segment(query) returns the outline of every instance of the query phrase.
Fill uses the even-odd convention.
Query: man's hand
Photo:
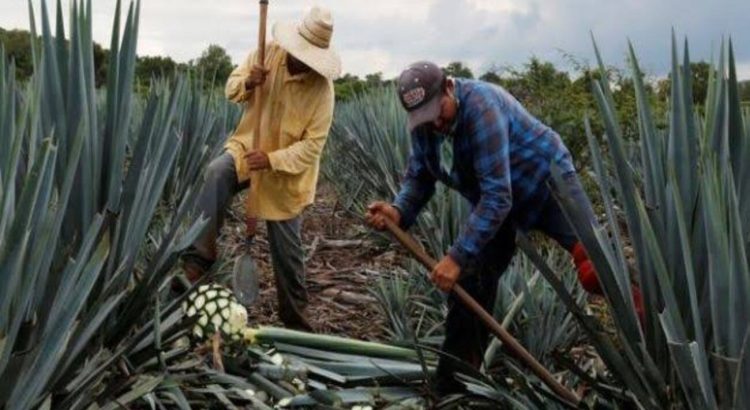
[[[266,77],[270,70],[266,69],[262,66],[257,64],[253,66],[249,75],[245,81],[245,89],[250,90],[257,86],[261,86],[265,81]]]
[[[450,292],[453,287],[460,276],[461,268],[450,255],[445,255],[434,268],[431,274],[431,280],[437,287],[446,292]]]
[[[255,171],[261,170],[270,169],[270,161],[268,155],[262,151],[258,150],[256,151],[252,151],[246,154],[245,157],[250,170]]]
[[[380,201],[369,204],[367,212],[365,216],[367,223],[371,226],[379,230],[385,230],[385,218],[390,219],[394,224],[399,225],[401,216],[399,210],[388,203]]]

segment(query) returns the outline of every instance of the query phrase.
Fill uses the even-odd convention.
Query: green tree
[[[550,62],[545,62],[533,58],[520,69],[507,68],[502,77],[494,73],[499,79],[498,83],[505,88],[531,113],[560,134],[576,160],[587,157],[586,140],[583,122],[584,115],[593,108],[593,99],[590,93],[590,82],[585,80],[572,81],[567,73],[559,70]]]
[[[450,63],[445,67],[443,69],[447,76],[448,75],[457,78],[464,78],[473,79],[474,76],[471,70],[461,62],[455,61]]]
[[[365,77],[365,81],[366,85],[368,88],[377,87],[384,85],[383,75],[382,72],[377,72],[375,73],[366,75]]]
[[[15,62],[17,79],[22,81],[28,79],[33,73],[33,64],[31,50],[31,36],[29,31],[23,30],[5,30],[0,27],[0,42],[4,47],[9,58]],[[103,48],[98,43],[94,43],[93,50],[93,54],[95,70],[95,81],[96,87],[105,86],[109,54],[109,51]]]
[[[360,79],[358,76],[347,73],[335,80],[334,85],[336,100],[339,102],[347,101],[356,95],[361,93],[367,89],[366,82]]]
[[[491,70],[486,72],[479,77],[480,80],[491,83],[496,84],[501,84],[502,79],[498,73],[494,71]]]
[[[748,80],[740,82],[739,87],[740,97],[741,101],[750,103],[750,80]]]
[[[700,106],[704,105],[707,94],[709,73],[711,69],[711,64],[704,61],[690,63],[690,67],[692,75],[692,83],[693,103]],[[657,86],[657,92],[660,100],[668,100],[671,92],[671,73],[667,78],[660,81]]]
[[[638,114],[637,103],[635,95],[635,85],[633,79],[628,77],[620,77],[616,83],[613,92],[613,97],[622,129],[623,135],[626,138],[634,139],[638,137],[639,133],[638,124]],[[648,95],[653,98],[654,94],[653,88],[646,83],[645,88]]]
[[[105,49],[98,44],[94,42],[94,56],[95,78],[95,86],[98,88],[106,85],[106,79],[109,61],[109,57],[110,53],[109,50]]]
[[[375,88],[378,88],[386,85],[392,82],[394,80],[384,80],[382,72],[375,72],[377,73],[367,74],[364,79],[352,74],[345,74],[334,81],[335,94],[338,102],[341,102],[349,100],[356,95],[361,94]]]
[[[5,30],[0,27],[0,43],[4,47],[6,54],[10,60],[14,61],[16,69],[16,78],[21,81],[29,78],[33,72],[33,64],[31,52],[30,33],[24,30]]]
[[[172,77],[177,70],[177,63],[169,57],[155,56],[145,56],[137,58],[136,72],[137,84],[142,87],[148,87],[149,84],[152,78],[167,77]]]
[[[195,67],[202,71],[207,78],[213,78],[213,86],[223,86],[226,82],[234,67],[230,58],[225,49],[218,45],[212,44],[204,51],[195,63]]]

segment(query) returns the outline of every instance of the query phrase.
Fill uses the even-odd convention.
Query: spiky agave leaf
[[[0,151],[0,312],[0,405],[9,408],[38,406],[51,391],[57,392],[52,406],[85,407],[102,389],[91,387],[104,378],[113,363],[149,338],[159,351],[168,338],[154,337],[148,323],[154,311],[154,297],[176,261],[177,256],[200,232],[204,221],[190,216],[201,181],[199,175],[217,141],[199,138],[189,143],[188,159],[196,162],[177,173],[175,161],[186,122],[175,122],[176,113],[186,111],[186,101],[202,98],[185,89],[184,80],[176,79],[174,87],[153,88],[147,105],[136,101],[132,92],[140,3],[133,2],[121,21],[120,5],[116,8],[107,90],[94,89],[91,1],[73,3],[67,42],[59,8],[54,36],[45,5],[41,6],[41,43],[32,42],[36,72],[26,85],[17,84],[5,57],[0,58],[0,143],[9,149]],[[171,316],[179,304],[156,312],[169,326],[156,326],[175,332]],[[179,197],[167,194],[166,180],[180,180]],[[227,119],[214,117],[204,109],[201,118],[213,124],[227,124]],[[164,216],[155,212],[165,199],[173,210]],[[132,107],[144,107],[136,120],[131,117]],[[35,19],[30,1],[32,29],[36,38]],[[138,367],[145,358],[132,357],[132,363]]]
[[[616,226],[618,219],[611,204],[618,203],[623,206],[629,239],[634,245],[638,281],[645,297],[646,319],[640,332],[630,298],[630,268],[618,252],[624,239],[616,232],[595,231],[580,219],[578,208],[562,194],[563,204],[592,258],[612,309],[622,349],[619,353],[600,340],[591,339],[612,372],[643,407],[660,408],[678,403],[691,408],[742,407],[748,403],[747,368],[727,365],[729,360],[739,364],[748,360],[741,347],[747,344],[748,324],[746,301],[750,295],[747,252],[745,202],[737,178],[748,179],[741,172],[747,159],[743,143],[747,136],[737,97],[731,48],[723,48],[718,67],[713,71],[703,119],[691,104],[689,60],[686,51],[684,66],[679,65],[676,44],[673,40],[673,60],[670,128],[666,133],[654,128],[634,52],[630,55],[635,83],[641,133],[643,186],[637,185],[631,176],[616,121],[611,114],[614,110],[605,79],[597,83],[594,90],[607,127],[606,136],[614,164],[616,195],[612,195],[605,183],[604,167],[596,165],[610,224]],[[604,163],[595,138],[589,135],[595,165]]]

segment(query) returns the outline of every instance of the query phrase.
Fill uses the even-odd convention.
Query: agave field
[[[512,327],[518,338],[570,385],[591,389],[587,403],[616,408],[746,408],[750,399],[749,315],[750,277],[747,236],[750,205],[748,178],[745,174],[750,152],[750,111],[739,102],[732,43],[724,44],[709,78],[709,93],[701,110],[693,104],[688,43],[682,50],[673,39],[672,53],[671,92],[666,129],[657,128],[634,50],[631,46],[629,58],[638,106],[638,140],[624,140],[606,75],[590,84],[606,133],[594,136],[585,118],[592,161],[589,171],[596,179],[600,191],[588,194],[606,210],[599,226],[590,226],[564,192],[554,190],[592,258],[605,290],[606,315],[596,315],[596,306],[586,306],[579,289],[569,279],[572,274],[563,254],[520,234],[517,242],[524,253],[502,277],[496,317]],[[405,116],[392,89],[384,88],[339,107],[327,150],[330,158],[326,171],[356,213],[370,200],[394,198],[410,149]],[[421,275],[408,280],[387,278],[375,291],[385,309],[395,341],[418,337],[427,345],[439,330],[441,302]],[[548,408],[561,405],[506,356],[498,374],[491,364],[498,353],[494,342],[485,356],[485,372],[466,377],[470,392],[498,405],[515,408]],[[438,256],[446,250],[467,214],[467,204],[457,195],[438,185],[437,193],[415,226],[427,249]],[[639,282],[646,298],[646,318],[641,326],[630,297],[631,282]],[[607,73],[596,46],[600,73]],[[585,361],[592,348],[598,361]],[[450,164],[450,151],[443,156]]]
[[[17,83],[13,64],[0,49],[0,409],[223,408],[569,408],[493,340],[480,370],[465,369],[466,394],[439,399],[429,393],[446,311],[444,294],[434,290],[419,266],[406,263],[393,272],[383,271],[370,290],[384,319],[387,341],[363,342],[336,335],[315,335],[236,322],[241,308],[223,288],[200,285],[181,295],[171,290],[171,280],[183,280],[177,259],[206,223],[193,211],[203,172],[239,119],[241,108],[203,86],[202,73],[179,74],[174,78],[154,78],[147,94],[134,93],[135,54],[138,41],[140,5],[134,1],[114,15],[106,86],[97,89],[94,84],[91,0],[73,3],[66,19],[59,3],[55,14],[29,3],[35,73],[28,82]],[[564,190],[554,190],[598,270],[606,297],[591,301],[577,284],[568,254],[542,241],[519,235],[519,254],[501,280],[494,316],[563,383],[584,397],[581,407],[663,409],[750,408],[750,248],[750,112],[740,104],[731,42],[724,45],[711,74],[709,94],[701,109],[693,105],[689,51],[673,42],[668,128],[657,128],[634,51],[629,54],[638,105],[639,139],[624,140],[606,76],[593,81],[592,89],[606,133],[586,135],[591,152],[589,172],[598,183],[599,192],[588,192],[605,210],[598,227],[586,224]],[[383,87],[338,105],[324,159],[324,174],[340,195],[340,204],[358,216],[369,201],[394,197],[410,150],[405,115],[392,88]],[[470,212],[466,201],[441,186],[413,230],[433,256],[444,253]],[[639,283],[646,301],[646,319],[640,324],[629,295],[632,282]],[[225,339],[217,351],[218,337],[205,338],[219,328]],[[219,265],[210,277],[224,284]],[[385,236],[377,243],[388,248]]]

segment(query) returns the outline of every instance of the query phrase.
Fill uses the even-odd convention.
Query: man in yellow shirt
[[[287,327],[311,331],[305,313],[307,294],[304,281],[304,259],[300,232],[302,211],[314,201],[321,154],[332,122],[334,102],[333,81],[340,73],[340,58],[331,45],[333,26],[330,11],[315,6],[297,23],[278,23],[273,28],[274,40],[267,45],[264,65],[259,65],[254,52],[232,72],[227,82],[225,92],[228,99],[244,105],[244,113],[234,133],[225,145],[225,151],[208,165],[205,186],[199,197],[199,208],[209,220],[208,227],[183,258],[185,271],[189,280],[194,281],[204,274],[217,258],[216,241],[233,196],[249,186],[247,210],[259,219],[266,220],[279,304],[279,316]],[[260,120],[259,150],[252,150],[257,116],[254,106],[256,92],[263,93]]]

